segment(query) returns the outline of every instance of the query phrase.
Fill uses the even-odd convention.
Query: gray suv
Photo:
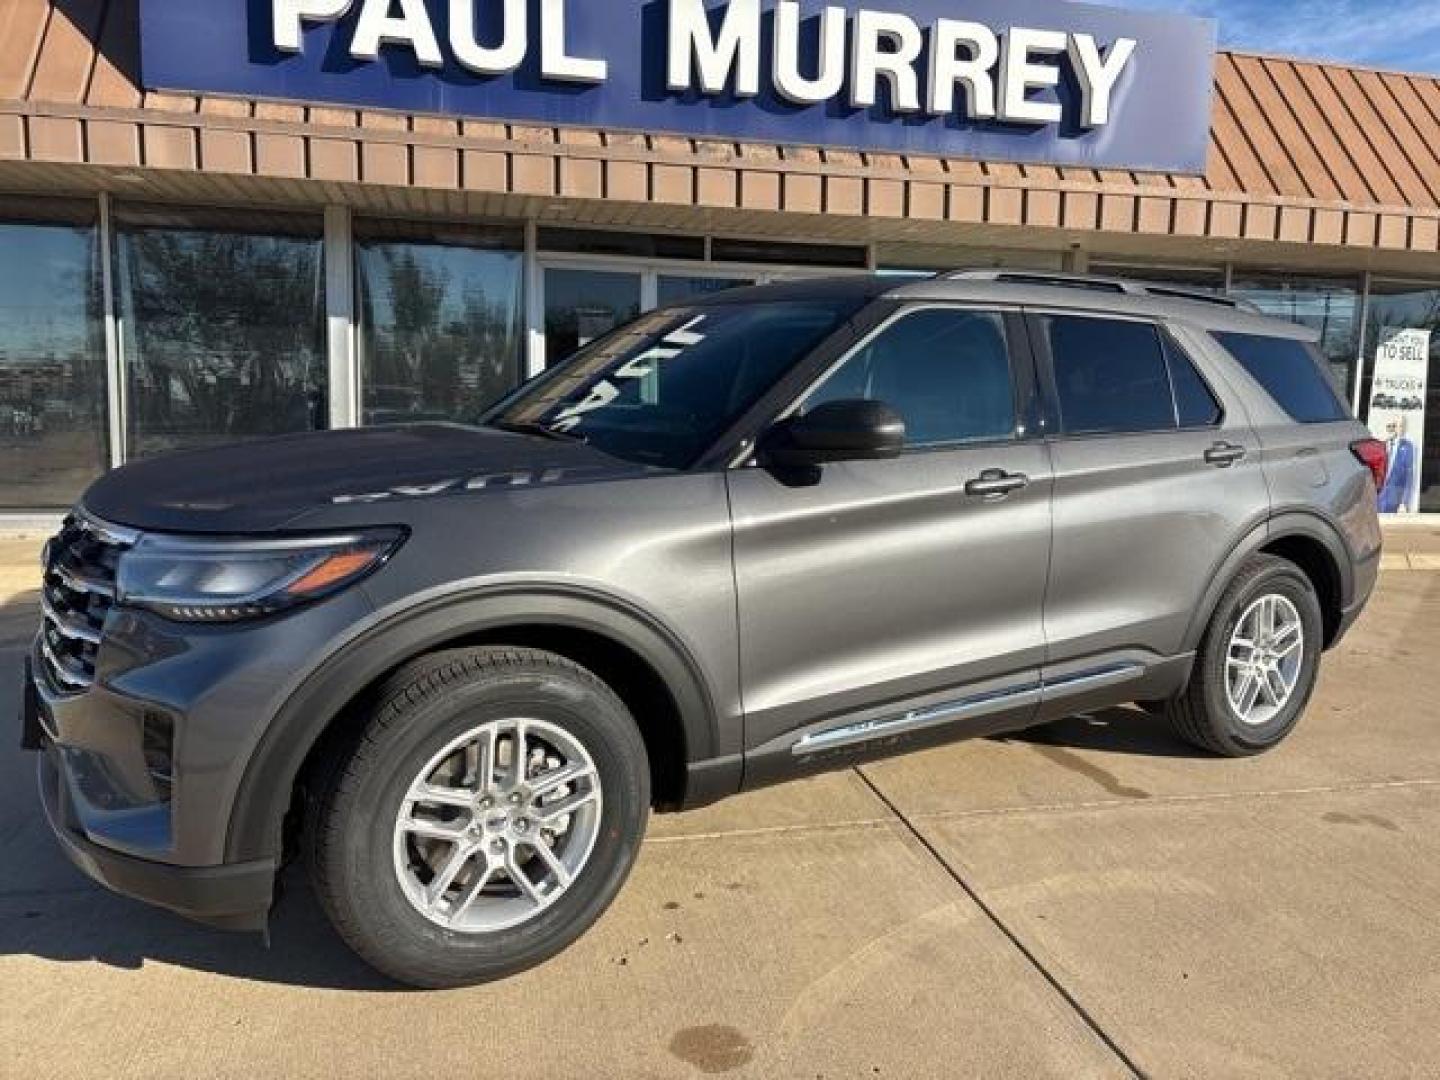
[[[277,871],[295,854],[307,858],[318,895],[343,938],[377,969],[410,984],[437,988],[494,979],[539,963],[581,935],[616,896],[633,864],[651,811],[693,808],[747,789],[967,737],[1013,731],[1099,707],[1139,702],[1204,750],[1235,757],[1271,749],[1293,730],[1314,689],[1320,659],[1355,620],[1375,584],[1382,540],[1374,505],[1386,455],[1336,397],[1309,333],[1225,298],[1118,280],[990,272],[912,281],[860,278],[739,290],[648,313],[535,379],[468,426],[438,423],[299,436],[141,461],[96,482],[45,552],[44,622],[30,658],[24,740],[37,753],[43,803],[58,840],[80,868],[115,890],[223,927],[262,928],[274,901]]]

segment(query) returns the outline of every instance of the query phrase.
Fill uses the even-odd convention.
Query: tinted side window
[[[1066,316],[1048,316],[1041,319],[1049,343],[1063,431],[1068,434],[1122,433],[1173,430],[1176,426],[1175,405],[1162,341],[1158,330],[1151,324],[1098,318]]]
[[[1308,343],[1291,339],[1233,333],[1216,333],[1215,337],[1293,420],[1303,423],[1322,423],[1347,419],[1349,414],[1338,398],[1322,367],[1318,352]]]
[[[1189,357],[1173,342],[1166,338],[1165,346],[1176,403],[1176,412],[1181,428],[1211,427],[1219,424],[1223,417],[1223,409]]]
[[[905,421],[909,445],[919,446],[1009,438],[1016,432],[1016,412],[1003,315],[965,310],[927,309],[900,318],[845,362],[804,403],[805,410],[836,400],[863,399],[882,401],[897,411]]]

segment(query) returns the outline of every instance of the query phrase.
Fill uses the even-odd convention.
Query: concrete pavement
[[[1432,1076],[1440,1073],[1440,623],[1440,576],[1407,568],[1430,538],[1414,529],[1405,568],[1387,572],[1373,608],[1327,668],[1320,695],[1292,743],[1264,759],[1229,763],[1196,756],[1147,716],[1127,710],[1071,720],[1015,738],[970,743],[751,795],[689,816],[656,818],[635,874],[613,910],[569,952],[539,970],[493,987],[437,994],[403,993],[370,973],[337,943],[294,870],[268,951],[253,939],[216,934],[97,891],[64,863],[37,818],[29,760],[0,742],[0,1076],[244,1076],[821,1077]],[[18,657],[34,621],[29,564],[0,574],[0,702],[15,701]],[[0,566],[35,553],[0,541]]]
[[[1389,570],[1412,570],[1435,571],[1440,570],[1440,523],[1431,524],[1430,519],[1417,519],[1387,528],[1385,568]]]

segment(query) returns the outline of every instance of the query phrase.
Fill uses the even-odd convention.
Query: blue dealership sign
[[[609,0],[141,0],[142,78],[148,88],[375,107],[522,122],[1094,168],[1202,173],[1208,152],[1216,27],[1210,20],[1090,6],[1059,0]]]

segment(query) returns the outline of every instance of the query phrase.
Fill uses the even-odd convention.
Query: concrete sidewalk
[[[307,1076],[746,1077],[1425,1077],[1440,1067],[1440,667],[1440,576],[1395,571],[1344,648],[1330,658],[1320,693],[1296,738],[1275,755],[1238,763],[1197,756],[1148,716],[1127,709],[1068,721],[1015,738],[970,743],[750,795],[692,815],[656,818],[635,874],[614,909],[575,948],[539,970],[491,987],[435,994],[400,992],[354,961],[326,927],[299,873],[291,870],[269,951],[252,939],[209,932],[96,890],[64,863],[37,817],[29,759],[0,743],[0,1077]],[[34,624],[33,598],[25,591],[0,602],[0,702],[15,700],[21,649]]]
[[[1397,570],[1440,571],[1440,525],[1406,524],[1387,527],[1385,533],[1384,569]]]

